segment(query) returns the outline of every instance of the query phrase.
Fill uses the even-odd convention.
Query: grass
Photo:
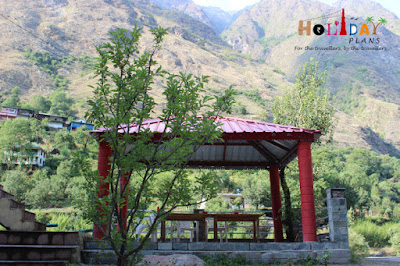
[[[326,263],[330,257],[331,252],[326,252],[325,254],[316,258],[307,257],[299,260],[295,262],[291,260],[288,260],[284,262],[268,263],[253,263],[246,260],[243,256],[239,256],[235,258],[227,258],[226,255],[207,256],[201,257],[205,262],[207,266],[233,266],[252,265],[256,265],[260,266],[267,265],[279,266],[303,265],[307,266],[310,265],[327,265]]]
[[[352,228],[355,231],[363,236],[368,243],[371,248],[382,248],[390,245],[389,241],[394,232],[400,231],[400,221],[390,221],[382,219],[376,218],[367,218],[356,221]]]
[[[57,224],[57,227],[53,227],[47,228],[47,231],[75,231],[85,229],[91,229],[93,225],[90,221],[88,221],[83,217],[81,213],[70,207],[65,208],[52,208],[40,210],[30,210],[35,213],[38,221],[43,223],[50,224]]]

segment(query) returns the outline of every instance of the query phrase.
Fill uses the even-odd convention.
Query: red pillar
[[[128,173],[121,178],[120,187],[120,195],[124,197],[124,202],[123,200],[122,207],[118,210],[121,212],[121,216],[123,223],[123,228],[126,232],[127,227],[126,216],[127,218],[128,208],[128,190],[129,192],[127,177],[130,174]],[[125,189],[124,193],[123,190],[123,189],[125,185],[127,186]],[[119,224],[118,223],[118,227],[119,231],[121,229]]]
[[[99,146],[98,165],[98,169],[100,176],[105,178],[108,176],[110,168],[111,168],[109,159],[112,155],[111,149],[107,142],[101,141]],[[96,239],[102,239],[106,230],[106,224],[99,224],[95,223],[93,229],[93,237]],[[99,190],[97,194],[98,198],[101,198],[109,194],[109,182],[101,181],[99,185]],[[102,210],[100,205],[98,205],[97,208],[101,215]]]
[[[271,165],[269,171],[270,171],[271,197],[272,207],[272,211],[274,227],[274,242],[282,242],[283,240],[283,231],[282,226],[281,211],[280,213],[281,207],[281,196],[280,192],[279,171],[278,166],[274,165]]]
[[[302,220],[303,238],[303,242],[308,242],[317,241],[316,228],[315,203],[314,199],[313,180],[312,160],[311,155],[311,143],[306,141],[300,141],[298,144],[298,158],[299,170],[300,188],[301,198]]]

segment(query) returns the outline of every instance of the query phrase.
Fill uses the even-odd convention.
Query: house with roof
[[[6,107],[2,106],[0,110],[0,121],[8,119],[22,118],[25,119],[33,118],[35,113],[34,110],[29,109],[17,108],[10,107]]]
[[[36,143],[32,143],[32,156],[28,159],[27,163],[31,165],[32,167],[36,167],[40,168],[44,166],[44,163],[46,159],[46,155],[42,148],[37,144]]]
[[[26,109],[18,108],[17,111],[17,118],[23,118],[25,119],[34,118],[35,114],[35,111],[30,109]]]
[[[86,127],[89,130],[93,130],[94,128],[93,124],[86,123],[86,120],[82,119],[78,119],[78,120],[72,122],[67,126],[67,130],[70,131],[74,131],[78,128],[82,126]]]
[[[67,122],[68,118],[64,116],[55,115],[46,113],[42,113],[40,112],[35,115],[35,118],[41,121],[44,119],[48,119],[48,124],[47,126],[49,130],[55,130],[53,131],[64,129],[68,128],[67,127]]]
[[[13,119],[17,118],[18,113],[18,109],[16,108],[5,107],[1,107],[0,112],[0,121],[1,121],[9,119]]]
[[[12,151],[6,151],[5,154],[6,161],[10,162],[11,164],[15,164],[19,165],[21,164],[25,165],[29,165],[33,168],[39,168],[43,167],[46,159],[46,155],[42,148],[36,143],[31,143],[31,151],[29,151],[21,152],[19,148],[16,148]]]

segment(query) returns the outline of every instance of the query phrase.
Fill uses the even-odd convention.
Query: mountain
[[[0,92],[7,92],[17,85],[21,88],[21,97],[28,102],[33,94],[48,95],[51,91],[65,87],[78,104],[81,116],[86,106],[85,101],[91,96],[92,90],[88,85],[96,85],[91,70],[97,46],[107,41],[110,30],[120,27],[131,29],[137,24],[143,27],[143,39],[141,49],[147,49],[146,44],[151,43],[150,29],[160,26],[169,28],[169,33],[156,59],[166,70],[176,73],[180,72],[211,76],[207,90],[211,93],[219,93],[230,85],[239,92],[233,115],[254,119],[264,119],[273,97],[282,93],[285,87],[293,86],[292,82],[299,65],[313,57],[320,62],[320,68],[327,70],[327,86],[335,97],[337,123],[334,141],[339,146],[353,145],[370,149],[382,153],[397,154],[400,147],[399,74],[399,48],[398,37],[393,31],[380,26],[378,31],[382,36],[382,43],[390,49],[384,53],[362,53],[354,51],[339,54],[331,51],[296,51],[294,47],[337,45],[340,39],[297,35],[298,20],[316,17],[324,13],[336,12],[338,8],[314,1],[285,1],[273,0],[263,1],[247,10],[242,11],[236,20],[219,36],[213,25],[222,25],[225,20],[221,17],[222,22],[216,23],[215,17],[221,12],[213,8],[215,16],[211,15],[211,9],[201,8],[213,26],[201,21],[203,16],[196,18],[176,8],[162,9],[162,4],[186,5],[188,11],[191,1],[158,1],[158,4],[143,0],[64,0],[14,1],[0,0],[4,16],[0,18],[0,55],[2,59],[0,66]],[[162,103],[161,84],[157,83],[153,91],[156,101]]]
[[[365,18],[367,16],[372,16],[376,18],[382,17],[389,21],[389,22],[385,27],[389,30],[393,32],[398,35],[400,34],[400,21],[398,17],[393,13],[385,8],[380,4],[374,1],[370,0],[339,0],[332,5],[334,9],[339,9],[344,8],[350,16],[361,17]]]
[[[346,138],[360,138],[368,142],[375,142],[380,138],[383,143],[381,147],[388,147],[400,149],[400,135],[398,129],[400,125],[400,74],[399,70],[400,54],[400,37],[396,34],[400,19],[392,13],[373,1],[366,0],[360,1],[340,1],[331,6],[317,1],[296,1],[266,0],[258,3],[249,10],[242,13],[239,17],[227,30],[223,32],[222,36],[234,49],[275,67],[284,73],[289,80],[294,80],[294,74],[298,71],[299,67],[311,58],[320,62],[320,68],[327,71],[327,80],[325,85],[331,92],[338,110],[352,116],[352,123],[361,127],[354,131]],[[325,35],[298,36],[298,26],[300,20],[311,20],[313,25],[320,23],[327,27],[326,22],[341,21],[341,8],[345,9],[348,28],[350,23],[357,24],[359,30],[367,17],[373,16],[376,22],[381,16],[388,21],[388,26],[379,26],[377,36],[372,35],[373,27],[370,23],[371,36],[330,36]],[[337,131],[349,131],[349,120],[343,115],[339,115]],[[383,47],[387,50],[361,50],[374,47]],[[329,50],[330,47],[341,47],[341,51]],[[338,143],[344,142],[342,137],[335,138]],[[328,49],[315,51],[315,47]],[[345,51],[344,47],[357,49]],[[323,18],[324,13],[329,18]],[[345,134],[338,132],[338,136]],[[370,145],[377,147],[376,143]],[[366,43],[361,43],[364,38]]]
[[[218,31],[215,24],[210,20],[208,16],[199,5],[195,4],[193,1],[189,0],[152,0],[152,3],[153,2],[163,9],[176,10],[180,11],[189,16],[207,25],[212,28],[217,32],[219,32]]]
[[[298,20],[317,16],[331,7],[317,1],[293,0],[284,1],[280,0],[264,0],[254,5],[250,10],[245,10],[227,30],[222,33],[223,38],[235,49],[250,54],[257,59],[264,59],[269,53],[269,49],[290,36],[297,32]]]
[[[169,34],[165,39],[162,50],[157,55],[157,61],[169,71],[176,73],[180,72],[211,76],[209,87],[210,92],[218,93],[232,84],[240,92],[237,101],[246,107],[247,117],[259,118],[265,107],[261,102],[271,101],[273,92],[291,84],[281,74],[274,72],[272,67],[251,60],[233,50],[208,26],[178,11],[162,9],[149,1],[95,0],[90,2],[84,1],[61,0],[49,2],[44,0],[27,3],[21,0],[12,2],[0,0],[0,4],[8,15],[6,19],[1,19],[0,46],[0,55],[2,59],[0,66],[0,91],[8,91],[18,85],[21,89],[22,98],[28,100],[32,94],[47,95],[57,88],[55,80],[60,78],[69,84],[69,93],[84,107],[86,98],[91,96],[92,89],[87,85],[95,85],[90,71],[80,59],[75,61],[71,59],[87,56],[92,59],[96,54],[95,47],[107,41],[109,31],[117,27],[132,29],[135,23],[144,26],[143,40],[142,44],[151,43],[150,29],[160,26],[169,28]],[[48,53],[50,67],[36,64],[24,55],[27,48],[43,57]],[[53,73],[49,70],[55,62],[70,62],[61,66]],[[162,101],[160,86],[156,86],[154,93],[158,101]]]
[[[242,12],[251,7],[247,7],[241,10],[237,11],[230,11],[230,12],[223,10],[222,9],[218,7],[208,6],[203,6],[202,9],[207,15],[210,20],[217,29],[219,33],[221,33],[231,25],[242,13]]]

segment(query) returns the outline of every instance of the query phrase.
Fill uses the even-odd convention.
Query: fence
[[[326,198],[315,204],[316,213],[316,217],[317,235],[318,241],[322,242],[327,241],[329,241],[329,218],[327,204],[327,198]]]

